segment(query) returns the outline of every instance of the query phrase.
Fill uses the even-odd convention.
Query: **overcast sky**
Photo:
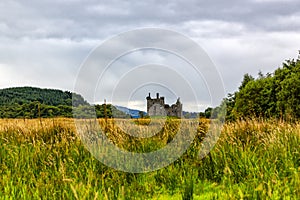
[[[249,73],[255,77],[260,69],[264,73],[271,72],[280,66],[284,60],[297,57],[300,46],[300,0],[237,0],[229,1],[219,0],[203,1],[199,0],[165,1],[130,1],[118,0],[98,1],[94,0],[82,1],[78,0],[24,1],[5,0],[0,2],[0,88],[4,88],[16,86],[36,86],[46,88],[55,88],[72,91],[79,68],[90,52],[103,42],[120,33],[135,29],[146,27],[153,27],[164,28],[178,32],[194,40],[203,48],[214,63],[223,80],[226,93],[231,93],[235,91],[241,82],[244,73]]]

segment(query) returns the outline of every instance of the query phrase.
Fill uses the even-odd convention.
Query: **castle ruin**
[[[164,97],[160,97],[158,92],[156,98],[154,99],[151,98],[151,94],[149,92],[149,96],[145,99],[147,99],[147,112],[149,116],[168,116],[181,118],[182,116],[182,103],[181,103],[179,98],[178,98],[176,103],[172,105],[165,104],[165,99]]]

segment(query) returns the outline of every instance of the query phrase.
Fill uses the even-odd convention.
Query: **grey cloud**
[[[77,39],[105,37],[110,34],[128,30],[130,28],[141,26],[162,25],[171,27],[193,21],[225,21],[228,23],[238,24],[250,30],[270,31],[299,31],[300,26],[300,22],[292,19],[300,15],[299,11],[300,3],[299,1],[266,2],[246,1],[235,0],[231,1],[216,0],[210,1],[200,1],[196,0],[184,1],[157,1],[154,0],[150,1],[45,1],[31,1],[31,3],[24,1],[10,1],[0,4],[2,27],[10,28],[2,33],[8,37],[29,37],[52,38],[70,38]]]
[[[86,1],[76,0],[48,0],[42,1],[36,0],[26,1],[0,1],[0,64],[1,74],[0,87],[7,87],[15,85],[30,84],[38,86],[61,88],[71,90],[80,65],[92,49],[114,35],[132,29],[146,27],[157,27],[171,29],[182,33],[198,42],[207,52],[218,68],[223,78],[225,86],[228,92],[233,92],[238,86],[244,73],[250,73],[254,75],[260,70],[268,72],[279,66],[283,60],[295,57],[300,45],[300,1],[296,0],[281,1],[277,0],[248,0],[242,1],[238,0],[228,1],[221,0],[203,1],[196,0],[162,1],[155,0],[143,1],[132,1],[110,0],[101,1],[91,0]],[[117,49],[130,45],[125,41],[114,45]],[[169,38],[164,38],[171,43],[181,43],[175,38]],[[150,57],[158,63],[162,61],[160,56]],[[148,36],[143,36],[135,40],[144,41]],[[136,57],[134,62],[141,62],[140,57]],[[117,78],[118,72],[112,72]]]
[[[1,87],[6,87],[25,85],[32,85],[44,87],[51,87],[72,90],[75,77],[82,61],[86,56],[92,47],[87,44],[75,43],[68,40],[31,40],[27,39],[15,41],[13,40],[1,39],[2,42],[0,46],[0,64],[5,68],[9,68],[6,70],[1,70],[1,73],[7,74],[0,79]],[[1,86],[5,83],[6,86]]]

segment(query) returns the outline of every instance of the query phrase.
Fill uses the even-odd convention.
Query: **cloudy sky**
[[[0,88],[4,88],[16,86],[36,86],[46,88],[55,88],[73,91],[76,78],[82,64],[89,54],[93,50],[103,42],[122,32],[148,27],[163,28],[181,33],[195,41],[203,48],[217,68],[222,78],[226,93],[232,93],[238,88],[244,73],[249,73],[255,77],[260,70],[264,73],[270,72],[279,67],[284,60],[297,57],[300,46],[300,0],[238,0],[228,1],[220,0],[204,1],[200,0],[170,1],[133,1],[115,0],[103,1],[89,0],[85,1],[75,0],[57,0],[45,1],[35,0],[27,1],[0,1]],[[157,62],[162,58],[160,57],[152,62]]]

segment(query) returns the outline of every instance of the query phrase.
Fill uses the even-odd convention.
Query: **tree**
[[[255,80],[252,76],[247,73],[247,74],[244,75],[241,85],[239,86],[239,90],[241,90],[250,82]]]
[[[211,116],[213,108],[212,107],[208,107],[205,111],[204,114],[207,119],[211,118]]]
[[[145,116],[143,111],[139,111],[138,114],[139,112],[139,118],[144,118]]]
[[[269,117],[298,118],[300,117],[300,107],[299,109],[300,101],[300,59],[293,60],[288,60],[284,63],[282,68],[278,68],[274,73],[269,73],[265,77],[260,71],[257,80],[246,74],[239,89],[235,94],[234,104],[233,109],[229,112],[239,118],[242,117]],[[227,104],[232,106],[232,104],[227,103]]]

